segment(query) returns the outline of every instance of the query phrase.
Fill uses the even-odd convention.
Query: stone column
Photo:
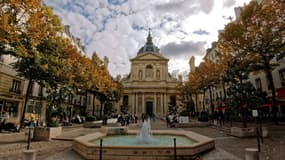
[[[163,102],[163,93],[161,93],[160,98],[161,101],[160,106],[161,107],[160,111],[161,113],[160,114],[164,116],[164,112],[163,105],[164,107]]]
[[[166,95],[168,93],[164,93],[164,102],[163,111],[163,115],[166,115],[167,113],[167,105],[168,107]]]
[[[142,93],[142,113],[145,113],[145,104],[144,97],[144,93]]]
[[[139,113],[138,112],[138,93],[136,93],[135,96],[136,101],[135,106],[135,114]]]
[[[157,96],[155,92],[154,95],[154,107],[153,111],[156,115],[157,113],[156,114],[157,109]]]
[[[135,93],[133,93],[132,96],[132,109],[131,113],[133,114],[134,113],[135,105]]]

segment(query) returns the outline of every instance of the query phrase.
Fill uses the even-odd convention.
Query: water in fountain
[[[141,144],[149,144],[153,142],[153,139],[151,135],[151,130],[150,119],[148,119],[144,121],[142,125],[141,129],[138,136],[137,137],[138,142]]]

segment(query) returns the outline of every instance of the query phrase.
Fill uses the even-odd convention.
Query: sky
[[[76,37],[80,38],[86,52],[90,57],[94,51],[102,59],[106,55],[109,59],[109,64],[108,68],[112,76],[120,75],[127,75],[130,71],[130,59],[135,57],[139,49],[145,44],[149,29],[150,28],[154,44],[160,49],[160,53],[169,59],[168,67],[170,73],[174,75],[181,74],[186,75],[189,71],[189,60],[191,56],[195,56],[195,66],[198,66],[206,52],[206,49],[211,47],[212,42],[217,41],[218,37],[218,31],[222,30],[226,24],[230,22],[231,17],[235,18],[234,11],[234,7],[243,6],[251,0],[43,0],[47,5],[53,8],[54,12],[59,16],[64,25],[70,25],[71,33]]]

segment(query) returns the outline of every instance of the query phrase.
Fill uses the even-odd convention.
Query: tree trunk
[[[102,101],[100,101],[100,118],[102,118],[103,108],[103,106],[104,102]]]
[[[195,93],[195,103],[196,101],[195,112],[199,111],[198,110],[198,95],[199,94]]]
[[[27,104],[29,96],[29,89],[30,89],[33,82],[31,79],[31,77],[28,81],[28,86],[26,91],[25,100],[22,113],[20,123],[20,128],[21,130],[24,126],[25,113],[26,113]]]
[[[210,99],[210,103],[211,107],[210,105],[211,109],[211,114],[215,113],[214,112],[213,98],[212,95],[212,88],[210,85],[209,89]]]
[[[84,114],[82,115],[87,116],[87,112],[88,102],[88,91],[86,88],[85,94],[86,100],[85,98],[84,110]]]
[[[93,102],[92,113],[93,117],[95,114],[95,104],[96,96],[94,92],[93,94],[94,98],[93,96]]]
[[[222,86],[224,94],[223,100],[225,101],[227,98],[225,86],[224,82],[222,82]]]
[[[205,111],[205,89],[202,91],[204,91],[203,94],[203,111]]]
[[[273,81],[272,72],[271,72],[269,64],[266,64],[265,68],[266,66],[266,69],[265,70],[267,79],[269,83],[270,88],[272,93],[272,105],[273,119],[275,124],[278,125],[278,119],[277,114],[278,110],[276,102],[276,98],[274,82]]]

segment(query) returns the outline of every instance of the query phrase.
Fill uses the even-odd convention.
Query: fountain
[[[79,137],[76,138],[73,142],[73,150],[74,150],[86,159],[100,159],[98,154],[102,153],[103,159],[108,160],[119,159],[126,160],[137,159],[135,160],[148,159],[162,160],[173,159],[175,154],[178,159],[186,159],[193,158],[193,156],[210,149],[212,149],[215,147],[215,143],[213,139],[204,136],[190,131],[178,130],[151,130],[150,120],[146,120],[142,125],[141,130],[129,130],[125,127],[110,127],[104,128],[104,132],[98,132]],[[100,146],[101,138],[103,143],[102,148]],[[176,144],[174,148],[174,137]]]
[[[138,143],[143,144],[149,144],[153,142],[153,139],[151,135],[151,130],[150,119],[148,119],[144,121],[142,125],[141,129],[137,137]]]

